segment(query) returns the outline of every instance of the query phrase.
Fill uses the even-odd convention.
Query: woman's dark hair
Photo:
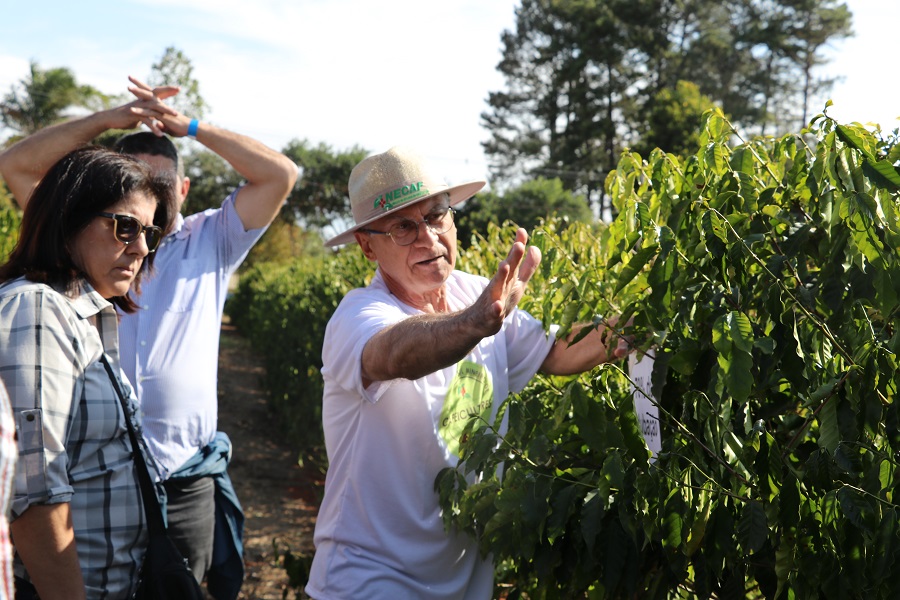
[[[176,202],[169,178],[154,176],[146,164],[136,159],[105,148],[90,145],[69,153],[53,165],[34,190],[24,212],[17,244],[6,263],[0,266],[0,282],[23,276],[32,281],[46,284],[66,293],[72,293],[86,275],[73,262],[71,252],[76,236],[90,224],[96,215],[133,193],[144,193],[158,201],[153,224],[166,229]],[[125,296],[108,299],[125,312],[134,312],[138,307],[127,292]],[[145,258],[133,285],[138,292],[141,275],[151,266],[154,253]]]

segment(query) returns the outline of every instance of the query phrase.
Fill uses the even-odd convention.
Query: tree
[[[281,151],[302,168],[302,174],[287,200],[283,213],[284,217],[290,221],[308,227],[321,230],[336,220],[347,219],[351,216],[348,186],[349,177],[353,167],[367,155],[367,151],[357,146],[345,151],[336,152],[323,142],[314,147],[306,140],[293,140]]]
[[[152,65],[148,83],[152,87],[172,85],[181,87],[179,94],[170,99],[168,103],[181,113],[202,120],[210,107],[202,97],[199,90],[199,83],[193,76],[193,66],[190,60],[182,51],[171,46],[166,48],[159,62]]]
[[[243,183],[242,177],[221,157],[210,151],[203,149],[185,153],[183,157],[186,175],[191,179],[191,187],[182,209],[183,214],[191,214],[220,206],[223,200]],[[305,231],[294,217],[294,211],[287,205],[277,220],[272,224],[260,240],[252,249],[241,267],[242,272],[260,262],[274,262],[283,263],[299,256],[316,256],[324,253],[321,237],[314,232]],[[295,198],[295,203],[304,204],[299,198]],[[349,171],[345,178],[349,177]]]
[[[183,153],[185,173],[191,180],[191,188],[182,208],[183,214],[192,214],[210,208],[217,208],[227,196],[243,183],[243,178],[222,158],[209,150],[201,149]]]
[[[317,233],[304,230],[299,225],[288,222],[284,219],[276,219],[270,226],[259,241],[255,244],[242,264],[239,271],[243,273],[262,263],[283,264],[288,264],[299,258],[322,257],[328,252],[322,242],[322,238]]]
[[[491,110],[482,114],[482,119],[492,138],[482,145],[491,161],[491,171],[500,184],[535,175],[560,178],[566,189],[576,191],[590,200],[621,148],[620,132],[632,107],[628,89],[638,77],[642,51],[656,43],[644,24],[656,0],[610,0],[599,4],[568,1],[524,0],[516,12],[516,32],[503,32],[504,55],[497,69],[506,77],[508,90],[489,94],[488,103]]]
[[[761,114],[758,104],[761,85],[756,76],[765,71],[747,39],[747,32],[760,18],[749,9],[754,0],[739,0],[725,4],[708,0],[684,0],[679,2],[661,2],[657,26],[665,40],[650,57],[646,69],[647,84],[641,92],[641,109],[635,116],[636,123],[646,123],[646,117],[654,112],[654,103],[662,91],[675,88],[680,80],[696,84],[700,92],[713,98],[733,120],[741,124],[758,122]]]
[[[802,73],[801,84],[802,109],[799,122],[801,127],[806,125],[811,101],[818,95],[830,89],[834,82],[834,78],[821,77],[817,78],[814,70],[826,63],[819,50],[834,39],[846,38],[852,35],[852,16],[845,3],[837,4],[835,0],[783,0],[784,7],[782,20],[789,34],[783,51],[787,59],[797,66]]]
[[[697,85],[691,82],[679,81],[674,88],[663,88],[650,102],[644,118],[643,127],[634,150],[645,157],[656,147],[668,153],[682,155],[695,152],[699,142],[699,125],[704,112],[715,106],[714,102],[708,97],[700,93]]]
[[[490,190],[477,194],[460,207],[457,219],[458,238],[462,244],[468,244],[473,234],[486,232],[490,223],[500,224],[509,221],[530,232],[545,219],[552,216],[564,217],[564,221],[592,222],[593,216],[584,199],[565,189],[559,178],[547,179],[538,177],[515,188],[506,190],[502,195]]]
[[[651,122],[673,105],[663,90],[676,90],[679,81],[694,83],[700,93],[719,105],[742,132],[765,133],[767,126],[786,127],[796,121],[784,119],[789,105],[803,105],[803,74],[822,64],[821,47],[836,36],[846,35],[849,16],[845,6],[834,7],[834,0],[737,0],[728,4],[712,0],[524,0],[516,12],[516,29],[502,33],[503,57],[497,68],[505,77],[507,89],[488,94],[489,110],[482,114],[482,121],[491,137],[483,144],[497,185],[502,186],[535,175],[559,177],[564,186],[596,202],[604,201],[599,184],[613,167],[623,146],[648,146],[655,135]],[[790,25],[785,23],[786,15],[795,15]],[[669,103],[668,108],[656,107],[657,102]]]
[[[14,133],[6,143],[10,144],[43,128],[55,124],[68,116],[67,111],[74,107],[84,107],[94,111],[107,105],[110,98],[92,87],[78,84],[73,73],[68,68],[62,67],[44,70],[33,60],[30,64],[29,74],[16,85],[12,86],[0,105],[0,116],[4,125]]]

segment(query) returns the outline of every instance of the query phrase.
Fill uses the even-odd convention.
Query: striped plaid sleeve
[[[18,432],[19,463],[16,474],[12,510],[13,519],[34,503],[63,502],[70,500],[72,492],[67,473],[68,459],[65,446],[66,433],[73,411],[73,400],[79,393],[80,377],[79,344],[74,323],[75,316],[64,297],[49,288],[33,286],[19,293],[0,298],[0,377],[7,388]]]

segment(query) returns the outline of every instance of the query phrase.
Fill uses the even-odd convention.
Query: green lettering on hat
[[[421,181],[414,184],[406,185],[378,196],[374,199],[373,208],[380,208],[385,211],[390,210],[408,202],[421,198],[429,194],[428,190]]]

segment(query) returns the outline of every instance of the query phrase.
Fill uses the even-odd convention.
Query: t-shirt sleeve
[[[353,391],[371,401],[375,401],[387,389],[386,382],[376,382],[367,388],[363,387],[361,371],[361,359],[363,350],[366,344],[376,333],[408,316],[400,308],[386,300],[380,300],[377,295],[365,290],[353,290],[342,301],[327,325],[323,347],[323,377],[331,379],[337,385],[349,391]]]
[[[67,320],[62,305],[63,299],[53,293],[19,293],[0,306],[0,339],[0,374],[8,392],[17,428],[19,459],[14,488],[12,514],[15,518],[35,503],[54,503],[70,501],[73,491],[68,478],[68,458],[65,445],[67,427],[73,408],[73,399],[79,396],[82,383],[77,347],[77,338]]]
[[[238,188],[226,198],[216,216],[216,233],[220,246],[226,269],[232,272],[242,263],[253,246],[262,236],[268,228],[268,225],[260,228],[246,230],[235,208],[235,201],[242,188]]]
[[[510,392],[517,393],[521,391],[538,371],[554,344],[558,326],[552,326],[549,332],[545,331],[541,322],[525,311],[517,308],[506,320],[503,332],[506,340],[508,361],[509,384]]]

